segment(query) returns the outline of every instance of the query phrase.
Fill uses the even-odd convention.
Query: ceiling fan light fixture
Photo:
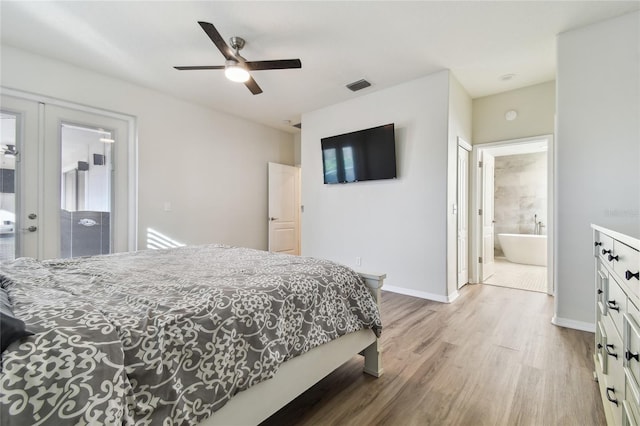
[[[248,70],[241,64],[234,60],[227,60],[225,63],[225,76],[230,80],[234,82],[244,83],[248,81],[250,77]]]

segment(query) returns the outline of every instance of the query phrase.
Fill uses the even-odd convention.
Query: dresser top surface
[[[640,250],[640,239],[618,232],[598,225],[592,224],[591,227],[595,230],[610,236],[614,239],[619,241],[637,250]]]

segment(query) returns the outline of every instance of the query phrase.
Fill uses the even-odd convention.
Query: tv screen
[[[324,179],[324,184],[346,183],[370,180],[391,179],[396,178],[396,163],[395,146],[394,123],[321,139]]]

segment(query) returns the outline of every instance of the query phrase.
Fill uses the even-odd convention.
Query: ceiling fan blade
[[[251,91],[254,96],[263,92],[259,85],[257,84],[253,78],[254,77],[250,77],[248,81],[244,83],[247,88]]]
[[[201,27],[220,51],[227,60],[237,60],[233,52],[216,29],[211,23],[201,21],[197,21]]]
[[[180,70],[210,70],[225,69],[225,68],[224,64],[220,66],[174,66],[175,69]]]
[[[245,64],[249,70],[255,71],[260,70],[288,69],[300,68],[302,67],[300,59],[288,59],[284,60],[276,60],[254,61],[246,61]]]

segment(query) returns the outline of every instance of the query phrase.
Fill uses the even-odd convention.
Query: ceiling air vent
[[[346,85],[346,86],[349,90],[354,91],[354,92],[365,88],[371,86],[371,83],[363,79],[351,83]]]

